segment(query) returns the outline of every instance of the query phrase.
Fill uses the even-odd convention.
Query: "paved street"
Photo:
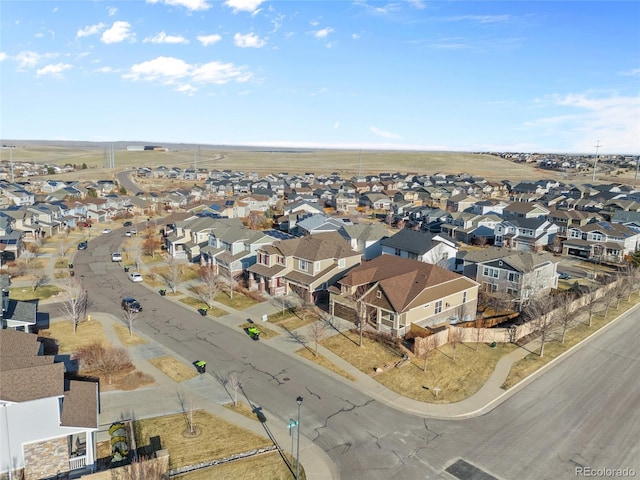
[[[631,313],[508,399],[486,415],[464,420],[433,419],[407,412],[402,401],[389,405],[397,395],[368,389],[367,383],[344,381],[305,362],[293,360],[287,352],[286,338],[254,342],[236,327],[251,314],[233,313],[219,320],[201,316],[159,295],[145,286],[129,282],[120,265],[110,262],[109,255],[119,237],[102,236],[91,240],[89,251],[79,252],[74,261],[76,270],[90,294],[92,311],[121,315],[119,304],[122,296],[133,295],[146,308],[137,323],[136,329],[160,345],[147,348],[168,349],[187,362],[205,358],[208,363],[207,375],[239,372],[248,401],[260,407],[275,430],[286,432],[286,425],[297,409],[295,397],[303,395],[301,431],[307,440],[323,451],[333,464],[328,471],[344,479],[417,479],[442,478],[444,470],[459,457],[500,479],[573,479],[576,465],[597,468],[633,468],[639,473],[640,396],[637,385],[640,370],[634,326],[640,317],[639,313]],[[200,392],[209,402],[227,403],[230,397],[212,380]],[[309,449],[301,459],[313,479],[311,455],[322,456]],[[167,409],[175,403],[161,397],[156,400],[158,409]],[[146,408],[132,401],[131,410]],[[55,317],[55,305],[43,305],[43,311],[50,307]],[[261,318],[257,309],[252,318]]]

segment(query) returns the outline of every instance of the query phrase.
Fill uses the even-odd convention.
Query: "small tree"
[[[448,338],[452,348],[453,354],[453,361],[457,360],[456,359],[457,346],[461,343],[464,337],[464,333],[463,329],[459,327],[454,326],[449,328],[449,336]]]
[[[543,358],[545,344],[550,332],[554,325],[554,313],[555,301],[554,297],[540,295],[530,302],[527,308],[527,314],[531,321],[535,331],[539,334],[540,344],[540,351],[539,356]]]
[[[239,375],[236,373],[231,373],[227,376],[227,380],[226,382],[232,390],[234,394],[233,401],[236,407],[238,403],[238,390],[242,389],[242,384]]]
[[[233,292],[237,285],[237,280],[234,276],[233,271],[233,256],[230,251],[225,251],[218,256],[218,272],[226,281],[229,293],[229,296],[232,300],[233,296]]]
[[[90,344],[80,347],[76,353],[76,357],[80,362],[85,371],[92,373],[97,373],[105,376],[109,385],[112,383],[112,377],[117,374],[131,369],[133,366],[128,351],[124,348],[105,345],[98,341],[96,341]]]
[[[85,319],[88,301],[87,294],[78,280],[72,278],[68,281],[66,290],[63,295],[60,309],[62,316],[72,323],[74,334],[77,330],[78,324]]]
[[[143,253],[151,257],[155,257],[156,251],[161,248],[162,242],[160,239],[150,234],[142,243],[142,249]]]
[[[130,336],[131,337],[133,333],[133,328],[134,322],[138,316],[138,312],[133,311],[129,309],[130,310],[124,310],[123,313],[123,318],[128,328]]]
[[[199,274],[202,284],[198,286],[197,291],[198,295],[203,302],[206,303],[209,308],[212,308],[216,296],[222,292],[222,283],[220,277],[212,267],[208,266],[204,266],[200,270]]]
[[[561,328],[561,343],[565,343],[566,335],[567,330],[573,327],[576,322],[576,318],[571,309],[571,305],[573,300],[573,296],[567,292],[558,296],[556,303],[557,307],[556,311],[557,317],[557,322]]]
[[[178,399],[182,412],[186,427],[189,434],[194,434],[196,431],[196,427],[194,419],[194,405],[192,397],[186,398],[184,392],[178,389],[177,395]]]
[[[318,345],[325,338],[327,331],[327,324],[323,321],[319,320],[311,324],[308,329],[308,333],[311,340],[314,341],[315,348],[314,351],[314,356],[318,356]]]
[[[427,372],[428,360],[428,356],[432,351],[436,350],[437,346],[436,338],[432,335],[425,337],[420,337],[420,350],[424,358],[423,371]]]
[[[181,264],[176,261],[173,257],[169,257],[168,262],[168,270],[165,274],[161,275],[173,293],[176,293],[178,285],[182,279],[183,275],[183,268]]]

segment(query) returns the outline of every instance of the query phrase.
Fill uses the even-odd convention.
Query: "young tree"
[[[565,343],[566,336],[566,332],[576,324],[576,317],[571,311],[571,305],[574,297],[568,293],[564,293],[558,296],[556,304],[557,306],[556,310],[557,316],[556,314],[557,321],[561,328],[561,343]]]
[[[327,331],[327,324],[323,321],[319,320],[314,322],[309,326],[308,331],[309,336],[315,345],[314,356],[318,356],[318,344],[325,338]]]
[[[189,434],[194,434],[196,431],[196,427],[194,419],[194,405],[192,397],[187,398],[182,390],[178,390],[177,394],[179,403],[181,408],[184,420]]]
[[[230,299],[234,298],[233,297],[233,291],[237,286],[238,282],[234,275],[233,270],[233,256],[230,251],[225,251],[218,256],[218,272],[225,280],[227,284]]]
[[[72,323],[74,334],[77,330],[78,324],[85,319],[88,304],[87,291],[83,289],[81,283],[73,277],[68,280],[65,291],[62,296],[62,302],[60,307],[61,315]]]
[[[133,333],[133,327],[134,323],[137,318],[139,313],[131,310],[123,310],[123,318],[128,328],[130,336],[131,337]]]
[[[436,338],[432,335],[425,337],[420,337],[420,355],[424,356],[423,371],[427,372],[428,360],[429,354],[433,351],[437,349]]]
[[[226,382],[232,390],[234,394],[233,401],[235,407],[238,403],[238,392],[242,387],[241,379],[237,373],[231,373],[227,376],[227,380]]]
[[[206,303],[209,308],[212,308],[216,296],[223,290],[221,279],[214,269],[209,266],[205,266],[200,269],[199,276],[202,283],[197,289],[198,295],[203,302]]]
[[[475,325],[475,329],[474,335],[476,342],[475,350],[477,351],[479,347],[479,343],[483,342],[485,335],[485,330],[483,327],[483,322],[481,319],[477,319]]]
[[[539,356],[543,358],[545,344],[551,331],[554,326],[554,317],[555,299],[551,296],[545,296],[539,295],[528,304],[527,311],[527,315],[532,323],[535,331],[539,334],[540,344],[540,351]]]
[[[451,344],[453,352],[453,361],[457,360],[456,359],[457,346],[462,343],[464,336],[464,332],[462,328],[453,326],[449,328],[449,343]]]
[[[176,260],[172,257],[168,257],[168,271],[164,274],[162,276],[166,283],[173,293],[176,293],[178,285],[182,279],[183,275],[183,268],[181,264]]]
[[[150,234],[142,243],[141,247],[144,254],[149,255],[147,256],[155,257],[157,250],[161,248],[162,242],[160,239]]]

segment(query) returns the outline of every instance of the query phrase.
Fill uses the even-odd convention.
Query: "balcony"
[[[82,456],[77,456],[69,458],[69,468],[70,470],[74,470],[84,468],[87,466],[87,456],[85,455],[80,455]]]

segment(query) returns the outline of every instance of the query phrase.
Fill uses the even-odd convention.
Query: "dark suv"
[[[123,225],[125,227],[129,227],[133,225],[134,224],[130,221],[125,221]]]
[[[128,312],[137,313],[142,311],[142,307],[138,301],[131,297],[125,297],[122,301],[121,306],[124,310]]]
[[[85,241],[81,241],[77,246],[78,251],[79,250],[83,250],[87,249],[88,245],[89,244]]]

